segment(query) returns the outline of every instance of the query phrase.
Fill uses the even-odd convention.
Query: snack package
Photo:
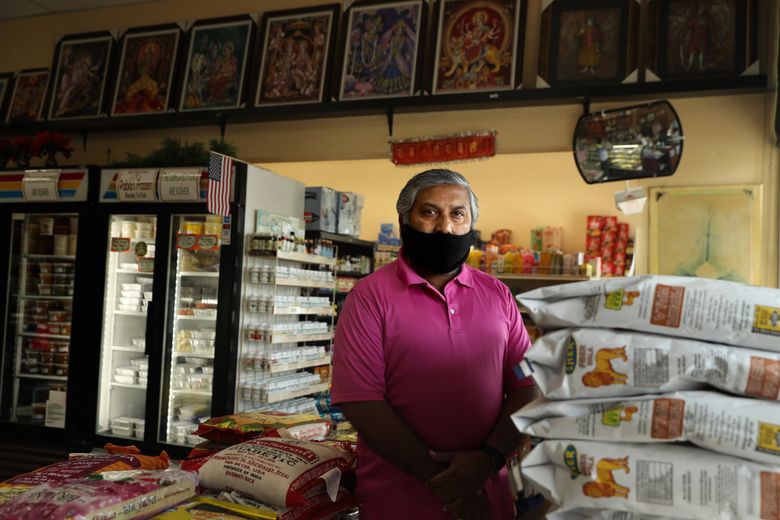
[[[666,518],[684,518],[710,520],[717,518],[730,518],[744,520],[777,518],[780,495],[780,466],[767,465],[715,453],[700,448],[662,444],[605,443],[571,440],[545,440],[524,459],[522,471],[525,491],[529,496],[540,492],[557,505],[559,513],[580,508],[611,509],[643,515],[653,514]]]
[[[228,448],[207,458],[204,462],[198,458],[181,467],[194,469],[203,462],[198,471],[203,488],[218,490],[235,490],[271,505],[281,507],[292,507],[306,504],[305,494],[314,488],[326,489],[331,499],[335,500],[342,473],[351,469],[354,461],[354,454],[346,443],[324,442],[318,443],[291,439],[269,438],[257,438]]]
[[[734,394],[772,400],[780,399],[780,354],[776,353],[643,333],[594,328],[556,330],[536,340],[526,355],[534,368],[533,376],[543,395],[549,399],[566,399],[584,397],[604,397],[637,395],[703,388],[708,385]]]
[[[560,401],[537,400],[523,407],[512,415],[512,420],[520,432],[545,439],[576,439],[612,442],[689,442],[706,449],[763,463],[780,464],[780,403],[776,402],[730,396],[712,391],[691,391],[631,398],[587,399]]]
[[[578,508],[578,509],[559,512],[552,511],[545,516],[546,520],[680,520],[682,517],[664,516],[660,516],[648,514],[633,513],[624,511],[606,509],[586,508]]]
[[[329,520],[339,518],[342,513],[359,505],[357,499],[344,488],[340,487],[336,496],[336,500],[332,500],[330,496],[324,491],[315,489],[305,494],[306,504],[290,508],[273,506],[234,491],[230,492],[224,491],[219,493],[217,500],[234,503],[260,510],[270,510],[275,512],[277,520]]]
[[[268,411],[256,411],[228,415],[212,418],[200,424],[195,434],[206,439],[227,445],[236,444],[265,435],[306,440],[315,440],[324,439],[330,428],[330,423],[321,419],[319,415],[311,414],[290,414],[282,412]]]
[[[71,454],[69,460],[56,463],[12,478],[0,484],[0,503],[1,503],[34,487],[43,484],[60,482],[69,479],[78,479],[108,471],[116,471],[140,469],[165,469],[169,467],[169,457],[164,451],[158,456],[143,456],[135,446],[123,447],[107,444],[104,448],[109,452],[105,454]]]
[[[780,352],[780,290],[710,279],[685,277],[647,275],[635,277],[587,281],[541,288],[518,295],[517,300],[529,310],[536,324],[543,328],[586,327],[619,328],[710,341],[742,347],[749,347]]]
[[[198,478],[194,473],[178,470],[146,470],[125,472],[109,472],[91,479],[73,479],[43,484],[15,497],[0,505],[0,520],[36,520],[44,518],[75,520],[128,520],[145,518],[176,505],[194,496]]]
[[[188,502],[156,516],[154,520],[199,520],[203,519],[236,520],[250,519],[255,520],[277,520],[277,513],[272,509],[252,507],[201,496],[195,498]]]

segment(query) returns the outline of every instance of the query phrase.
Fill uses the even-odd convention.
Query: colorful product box
[[[316,230],[332,232],[337,232],[337,221],[339,205],[339,192],[327,187],[306,187],[305,192],[305,202],[304,213],[306,225],[306,230]]]
[[[362,209],[364,205],[364,196],[349,192],[338,192],[338,206],[337,233],[358,237],[361,231],[361,224]]]

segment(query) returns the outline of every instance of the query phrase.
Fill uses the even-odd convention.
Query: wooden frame
[[[525,35],[526,0],[438,0],[435,9],[436,14],[434,23],[435,37],[433,41],[432,76],[430,90],[432,94],[468,93],[514,89],[522,80],[523,51]]]
[[[4,120],[5,111],[10,100],[11,91],[13,90],[13,85],[14,73],[0,73],[0,121]]]
[[[659,274],[695,276],[730,280],[758,285],[763,282],[761,245],[762,227],[762,186],[756,185],[740,185],[650,188],[650,273]]]
[[[178,106],[180,112],[191,112],[209,110],[219,110],[240,108],[244,102],[247,74],[249,49],[252,49],[256,23],[248,16],[233,17],[198,21],[188,32],[187,50],[182,77]]]
[[[647,76],[653,79],[679,79],[736,76],[740,75],[757,60],[757,0],[650,0],[648,40],[646,46],[649,50]]]
[[[167,112],[172,103],[175,80],[175,75],[181,48],[182,30],[176,24],[172,25],[137,28],[125,32],[118,47],[118,65],[113,83],[110,113],[113,116],[152,115]]]
[[[422,0],[376,0],[354,3],[343,15],[340,52],[341,62],[338,91],[340,101],[408,97],[416,95],[420,87],[425,30],[427,26],[427,4]],[[411,55],[414,63],[406,63]]]
[[[592,0],[585,2],[578,0],[543,0],[543,7],[540,34],[539,67],[537,86],[571,86],[613,84],[636,81],[637,45],[639,0]]]
[[[321,102],[327,99],[334,52],[340,8],[339,4],[330,4],[311,8],[269,12],[263,14],[257,54],[260,58],[254,102],[255,106],[275,106]]]
[[[113,46],[115,42],[114,37],[109,32],[70,35],[63,38],[57,44],[52,72],[51,86],[48,98],[48,120],[55,120],[93,118],[98,117],[103,113],[107,79],[109,75]]]
[[[47,67],[43,69],[30,69],[21,71],[15,74],[14,86],[11,94],[5,120],[11,124],[15,123],[35,121],[41,120],[50,78],[50,71]]]

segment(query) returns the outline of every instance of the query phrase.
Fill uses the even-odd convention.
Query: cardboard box
[[[338,192],[338,208],[337,233],[357,237],[359,237],[361,230],[361,223],[362,209],[364,205],[364,196],[349,192]]]
[[[305,225],[305,230],[316,230],[332,232],[337,232],[337,222],[339,203],[339,192],[327,187],[305,187],[305,205],[304,209]]]

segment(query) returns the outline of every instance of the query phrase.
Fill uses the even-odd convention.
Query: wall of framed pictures
[[[582,88],[660,81],[737,78],[760,73],[758,0],[567,0],[360,0],[353,2],[296,7],[299,2],[266,1],[263,13],[235,14],[209,18],[194,17],[197,9],[159,11],[156,16],[144,16],[145,24],[123,29],[70,33],[57,39],[50,64],[36,63],[33,54],[13,71],[10,58],[0,57],[0,105],[0,119],[10,126],[35,120],[58,121],[221,111],[339,102],[384,100],[389,105],[404,98],[485,94],[554,87]],[[19,31],[0,31],[0,48],[19,48]],[[48,76],[43,68],[32,73],[29,68],[48,64]],[[170,19],[183,11],[189,20]],[[46,18],[73,18],[69,13]],[[118,18],[130,24],[136,17]],[[67,23],[54,33],[61,34]]]

